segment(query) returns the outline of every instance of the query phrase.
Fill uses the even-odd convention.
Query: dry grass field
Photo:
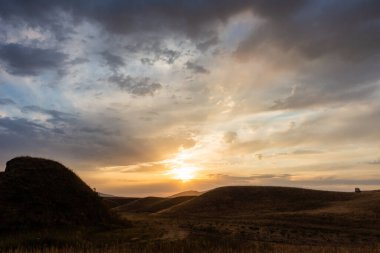
[[[204,252],[211,253],[306,253],[304,252],[313,253],[376,253],[380,252],[380,246],[350,247],[340,247],[318,246],[300,246],[288,245],[258,244],[248,249],[244,249],[222,248],[223,247],[205,249],[201,250],[192,248],[191,250],[188,246],[179,247],[175,246],[150,247],[142,248],[135,248],[135,249],[119,247],[100,248],[80,248],[76,247],[58,248],[28,249],[19,249],[4,251],[4,253],[167,253],[196,252],[200,253]]]

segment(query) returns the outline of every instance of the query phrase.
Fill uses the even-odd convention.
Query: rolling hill
[[[380,192],[375,191],[371,192],[353,193],[343,192],[321,191],[297,188],[279,187],[247,186],[228,186],[214,189],[188,201],[175,206],[165,211],[165,213],[172,214],[212,215],[217,216],[259,215],[286,213],[312,213],[316,214],[327,213],[333,214],[344,213],[361,213],[369,215],[380,215]]]
[[[175,194],[168,197],[168,198],[172,198],[186,196],[199,196],[204,193],[202,192],[191,190],[189,191],[186,191]]]
[[[113,208],[127,204],[131,202],[139,199],[140,198],[130,197],[116,197],[102,196],[103,203],[109,208]]]
[[[61,164],[55,161],[38,158],[24,157],[18,157],[7,162],[5,171],[0,174],[0,230],[13,230],[58,227],[90,225],[94,226],[107,223],[111,220],[111,216],[105,206],[102,202],[100,197],[73,172]]]
[[[115,211],[123,212],[142,213],[156,213],[178,205],[182,203],[184,203],[194,198],[194,196],[181,196],[183,197],[166,198],[152,197],[148,197],[135,200],[123,205],[114,208]]]
[[[163,208],[154,208],[171,200],[171,198],[144,198],[133,202],[115,210],[122,212],[124,217],[137,220],[143,224],[148,223],[153,227],[174,232],[168,234],[172,236],[180,234],[188,234],[190,238],[207,238],[211,240],[224,241],[239,239],[242,243],[249,241],[260,241],[303,244],[308,245],[319,245],[323,243],[330,243],[334,245],[357,243],[362,245],[379,242],[380,234],[380,191],[364,191],[360,193],[323,191],[298,188],[282,187],[250,186],[229,186],[214,189],[196,197],[176,203],[172,202]]]

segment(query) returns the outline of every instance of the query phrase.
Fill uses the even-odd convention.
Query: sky
[[[0,170],[4,169],[7,161],[16,156],[27,155],[57,160],[73,170],[88,184],[101,192],[123,196],[166,196],[186,190],[204,191],[224,185],[278,185],[330,190],[351,191],[356,187],[369,190],[380,188],[380,1],[374,0],[201,0],[95,0],[91,1],[79,0],[0,0]]]

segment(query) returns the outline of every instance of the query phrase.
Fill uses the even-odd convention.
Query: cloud
[[[245,182],[258,180],[263,179],[288,179],[293,175],[287,174],[260,174],[249,176],[234,176],[222,174],[209,174],[208,176],[213,179],[229,181],[235,181],[235,182],[239,181],[243,181]]]
[[[55,123],[66,122],[71,123],[76,120],[76,117],[72,114],[59,111],[55,110],[41,108],[41,107],[33,105],[29,106],[26,106],[22,107],[21,111],[25,113],[39,113],[47,115],[51,118],[47,120],[50,121],[48,122]]]
[[[76,65],[86,63],[90,62],[89,61],[87,58],[79,57],[78,57],[66,63],[73,65]]]
[[[131,94],[138,96],[146,96],[148,95],[153,96],[158,90],[162,88],[162,86],[160,83],[151,81],[150,78],[144,77],[146,78],[135,78],[130,76],[118,75],[112,75],[108,80],[113,83],[114,83],[122,90],[124,90]]]
[[[274,104],[270,109],[293,109],[309,107],[322,107],[327,104],[342,104],[355,101],[362,101],[370,97],[378,88],[377,84],[380,74],[374,68],[380,64],[380,35],[376,32],[380,29],[379,14],[380,5],[378,1],[370,0],[366,1],[348,1],[343,4],[339,1],[293,1],[283,9],[275,5],[273,0],[265,3],[261,1],[253,1],[253,15],[257,14],[260,18],[250,35],[240,43],[235,53],[237,57],[243,61],[256,61],[261,60],[278,63],[272,69],[286,68],[292,80],[288,85],[288,89],[293,91],[287,96],[283,95],[285,83],[278,90],[281,98],[274,100]]]
[[[294,151],[290,154],[299,155],[317,154],[322,154],[323,152],[318,150],[302,149],[298,149]]]
[[[182,55],[180,51],[168,48],[162,40],[162,38],[156,36],[152,38],[148,37],[143,39],[139,38],[135,41],[128,42],[124,49],[133,54],[140,54],[145,55],[140,60],[142,64],[150,65],[154,65],[158,61],[162,61],[170,65],[176,62]]]
[[[9,154],[34,154],[47,157],[55,157],[87,170],[102,166],[127,166],[131,173],[156,173],[159,167],[146,165],[175,157],[180,150],[191,148],[192,160],[197,160],[216,175],[207,182],[201,182],[204,188],[225,183],[274,183],[292,185],[290,174],[302,162],[319,164],[333,160],[356,162],[375,170],[364,161],[370,161],[380,136],[375,126],[380,125],[379,102],[380,89],[379,18],[379,2],[368,0],[358,1],[256,0],[216,1],[212,0],[196,1],[117,0],[103,1],[66,0],[0,1],[0,62],[1,126],[0,137],[1,159]],[[310,175],[317,172],[306,166],[301,169]],[[225,175],[226,170],[234,172],[235,166],[240,174]],[[251,175],[257,167],[257,172],[265,171],[264,175]],[[318,178],[313,178],[309,185],[318,185]],[[143,185],[142,191],[149,192],[149,185]],[[341,182],[330,178],[332,184]],[[352,143],[358,146],[354,151]]]
[[[283,99],[279,99],[274,101],[274,105],[269,108],[274,110],[293,109],[297,109],[311,107],[319,107],[323,106],[327,104],[338,104],[347,103],[347,102],[364,100],[374,94],[378,88],[375,84],[370,86],[358,87],[344,89],[340,92],[329,92],[330,87],[320,87],[316,86],[312,87],[305,87],[301,88],[297,87],[294,87],[290,95]]]
[[[155,60],[148,58],[141,58],[140,60],[142,64],[150,65],[154,65],[155,61]]]
[[[378,160],[375,160],[368,162],[369,164],[374,165],[380,165],[380,159],[376,159]]]
[[[114,131],[107,129],[103,127],[102,127],[85,126],[80,128],[79,127],[79,131],[85,134],[89,134],[109,136],[116,134],[119,134],[115,131]]]
[[[202,66],[192,62],[188,61],[187,63],[186,61],[186,68],[192,71],[193,73],[198,74],[208,74],[210,73],[209,70],[208,70]]]
[[[125,182],[119,182],[119,186],[108,186],[106,191],[116,195],[123,196],[133,197],[134,196],[140,197],[153,196],[160,196],[164,197],[172,195],[174,193],[183,191],[183,189],[179,183],[175,181],[163,182],[155,182],[147,183],[147,182],[136,184],[138,183],[128,182],[126,179]]]
[[[16,105],[16,104],[12,99],[6,98],[0,98],[0,105]]]
[[[270,109],[278,110],[287,109],[294,109],[310,107],[320,107],[329,104],[342,104],[350,102],[363,101],[373,96],[379,87],[377,82],[380,78],[380,74],[375,71],[374,66],[380,63],[380,57],[374,57],[360,62],[343,62],[332,59],[323,59],[314,61],[310,65],[304,62],[304,66],[297,67],[296,80],[297,84],[292,86],[290,90],[290,94],[284,98],[276,99]]]
[[[107,51],[105,51],[101,53],[101,55],[106,62],[109,67],[112,69],[110,70],[116,71],[119,67],[123,67],[125,65],[124,61],[122,57],[118,55],[116,55]]]
[[[210,48],[218,44],[219,40],[217,36],[213,36],[209,38],[196,44],[197,49],[198,49],[202,51],[206,51]]]
[[[30,75],[37,75],[44,71],[49,70],[58,70],[62,65],[66,57],[66,55],[57,51],[53,49],[46,49],[31,47],[24,46],[20,44],[15,43],[0,45],[0,57],[2,61],[3,65],[8,72],[15,75],[23,75],[21,76]]]
[[[168,170],[168,169],[165,165],[161,164],[153,163],[142,163],[142,164],[126,166],[122,170],[123,173],[134,173],[138,172],[139,173],[145,173],[158,172],[162,173]]]
[[[35,27],[39,27],[50,30],[60,38],[67,37],[67,33],[73,33],[73,31],[67,31],[66,22],[77,22],[86,21],[90,23],[96,23],[109,33],[121,35],[144,32],[148,33],[153,32],[160,32],[165,33],[169,31],[185,34],[189,38],[200,39],[204,40],[205,34],[209,33],[216,24],[226,21],[230,16],[234,14],[250,8],[253,4],[248,0],[228,1],[218,2],[218,8],[215,8],[215,3],[211,0],[199,2],[179,1],[158,1],[150,0],[142,2],[138,0],[127,1],[117,0],[107,2],[96,0],[90,4],[85,1],[76,1],[72,0],[64,1],[46,1],[42,0],[30,2],[26,2],[22,0],[16,0],[11,3],[0,2],[0,16],[4,19],[16,23],[26,24]],[[31,14],[40,12],[38,16]],[[60,21],[65,17],[65,22]],[[44,11],[40,11],[43,7]]]
[[[166,49],[162,49],[155,51],[158,56],[156,58],[164,61],[169,64],[173,64],[181,55],[182,54],[178,51],[173,50],[165,48]]]
[[[241,44],[238,53],[245,54],[256,50],[260,50],[260,47],[269,42],[273,45],[279,47],[283,50],[296,50],[304,56],[311,59],[321,57],[327,54],[334,54],[349,59],[355,59],[365,56],[371,56],[374,52],[378,52],[378,45],[380,38],[376,32],[380,25],[377,21],[379,15],[377,11],[380,7],[379,1],[369,0],[365,1],[350,1],[343,4],[339,1],[320,1],[316,2],[298,1],[287,2],[283,4],[285,9],[280,8],[273,0],[266,3],[262,1],[256,1],[256,6],[254,3],[254,10],[266,20],[260,28],[255,30],[250,37]]]
[[[46,126],[29,121],[26,119],[20,118],[0,117],[0,127],[4,129],[8,132],[12,134],[16,133],[25,136],[31,137],[36,135],[37,134],[47,130]]]
[[[227,143],[232,143],[236,141],[238,136],[237,137],[237,133],[232,131],[228,131],[230,132],[226,132],[224,135],[223,140]]]

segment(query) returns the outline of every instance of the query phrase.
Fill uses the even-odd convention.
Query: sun
[[[195,175],[196,168],[195,167],[187,166],[183,166],[185,167],[180,167],[174,168],[168,173],[172,175],[173,175],[174,178],[180,180],[184,181],[182,182],[188,181],[194,179]]]

